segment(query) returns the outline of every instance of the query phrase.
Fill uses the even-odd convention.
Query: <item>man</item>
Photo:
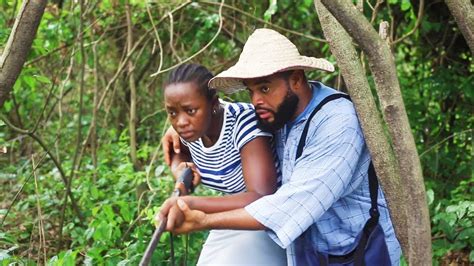
[[[296,261],[297,243],[302,235],[306,235],[314,249],[320,252],[341,256],[353,252],[356,248],[359,240],[358,236],[370,217],[371,201],[369,186],[368,170],[371,160],[356,113],[351,102],[344,97],[325,102],[325,98],[338,92],[318,82],[308,82],[303,71],[317,69],[332,72],[334,68],[331,63],[323,59],[301,56],[294,44],[281,34],[269,29],[258,29],[249,38],[236,65],[218,75],[210,81],[210,87],[226,92],[248,89],[261,127],[274,132],[278,155],[281,162],[283,178],[282,185],[275,194],[266,196],[241,209],[225,212],[208,214],[191,209],[182,201],[178,200],[178,204],[185,217],[183,222],[172,221],[166,229],[179,233],[207,229],[245,229],[266,230],[275,242],[287,250],[288,262],[291,266]],[[379,188],[376,203],[380,215],[378,222],[382,229],[392,265],[399,265],[400,247],[395,235],[383,193]],[[166,135],[163,141],[166,156],[170,156],[171,136]],[[306,122],[309,124],[303,144],[298,152],[298,147]],[[311,114],[316,108],[317,112],[309,119]],[[324,105],[316,107],[324,101]]]

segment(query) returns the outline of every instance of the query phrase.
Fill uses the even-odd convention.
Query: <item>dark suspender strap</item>
[[[372,161],[371,160],[368,171],[369,183],[369,187],[371,202],[371,208],[369,213],[370,213],[371,218],[375,218],[377,223],[378,221],[379,215],[377,202],[378,198],[378,182],[374,166],[373,165]]]
[[[316,107],[308,118],[302,133],[298,146],[295,160],[296,160],[301,156],[303,149],[305,145],[307,135],[309,128],[310,122],[311,120],[318,111],[327,103],[333,100],[339,99],[340,98],[344,98],[349,100],[350,102],[350,98],[349,95],[340,93],[336,93],[328,96],[321,101]]]
[[[354,251],[343,256],[330,256],[328,260],[335,262],[346,260],[350,257],[354,256],[354,265],[359,266],[365,265],[364,258],[364,252],[369,239],[370,235],[378,223],[379,215],[377,202],[378,196],[378,181],[376,175],[375,169],[371,161],[368,169],[369,189],[371,201],[371,207],[369,213],[371,218],[365,223],[360,240]],[[327,103],[335,99],[344,98],[350,101],[350,97],[346,94],[337,93],[330,95],[322,100],[316,107],[308,118],[302,133],[298,146],[295,160],[297,160],[301,155],[306,142],[306,139],[309,128],[310,122],[316,113]]]
[[[355,250],[354,259],[354,266],[361,266],[365,265],[364,257],[364,253],[371,234],[378,224],[379,219],[379,215],[377,203],[378,193],[378,181],[376,176],[375,169],[371,161],[368,170],[369,183],[369,187],[371,202],[371,208],[369,212],[371,218],[365,224],[358,244]]]

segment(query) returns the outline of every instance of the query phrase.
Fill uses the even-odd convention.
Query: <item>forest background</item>
[[[298,1],[279,0],[259,1],[145,1],[133,0],[73,1],[53,0],[48,3],[28,58],[9,98],[0,110],[0,263],[5,266],[15,262],[25,265],[137,265],[153,232],[152,217],[172,189],[173,183],[169,170],[163,163],[160,138],[169,125],[162,101],[162,83],[168,71],[178,64],[188,61],[203,64],[217,74],[235,63],[249,34],[256,28],[265,27],[277,30],[291,39],[303,54],[326,58],[335,63],[324,38],[312,0]],[[442,265],[467,265],[474,263],[474,176],[473,143],[474,67],[470,50],[454,19],[443,1],[369,0],[363,2],[362,11],[376,28],[383,20],[390,23],[389,36],[404,100],[422,166],[431,219],[433,262]],[[182,264],[194,266],[206,232],[177,237],[163,236],[152,260],[154,265]],[[22,1],[0,0],[0,51],[4,49]],[[344,91],[346,87],[337,69],[335,73],[308,72],[310,77]],[[223,97],[229,100],[249,101],[245,92]],[[197,194],[213,194],[207,190],[199,187]],[[372,87],[372,76],[367,72]]]

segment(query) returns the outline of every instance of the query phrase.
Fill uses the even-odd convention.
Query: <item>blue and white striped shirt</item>
[[[276,138],[278,155],[281,161],[283,179],[282,185],[275,194],[266,196],[252,203],[245,208],[248,213],[268,228],[269,235],[283,248],[287,248],[288,264],[294,266],[294,255],[292,242],[309,228],[313,245],[318,251],[337,255],[347,254],[355,248],[355,239],[369,218],[369,210],[371,205],[367,172],[371,158],[365,142],[353,104],[349,101],[341,98],[327,103],[311,120],[305,146],[301,157],[295,161],[297,147],[306,121],[313,110],[324,98],[336,91],[318,82],[311,82],[313,97],[306,109],[291,123],[277,133]],[[384,196],[379,188],[378,205],[380,214],[379,223],[383,228],[392,263],[398,266],[401,250],[392,225]]]
[[[270,133],[264,132],[257,127],[257,121],[255,111],[253,105],[245,103],[230,103],[221,101],[224,106],[224,116],[223,123],[219,138],[213,146],[209,147],[205,147],[201,139],[193,142],[187,142],[181,139],[184,145],[188,146],[193,161],[197,167],[201,177],[201,183],[206,186],[222,192],[231,194],[246,191],[242,170],[240,151],[245,144],[259,136],[273,137]],[[279,179],[281,180],[281,173],[279,169],[279,162],[274,153],[274,159]]]

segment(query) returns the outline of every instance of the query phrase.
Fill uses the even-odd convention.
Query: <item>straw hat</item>
[[[232,93],[245,88],[242,79],[257,78],[271,75],[275,73],[294,69],[311,70],[318,69],[330,72],[334,72],[334,66],[326,59],[302,56],[299,52],[294,44],[284,36],[274,30],[266,29],[257,29],[250,35],[236,64],[227,70],[222,72],[209,81],[209,87],[228,93]]]

